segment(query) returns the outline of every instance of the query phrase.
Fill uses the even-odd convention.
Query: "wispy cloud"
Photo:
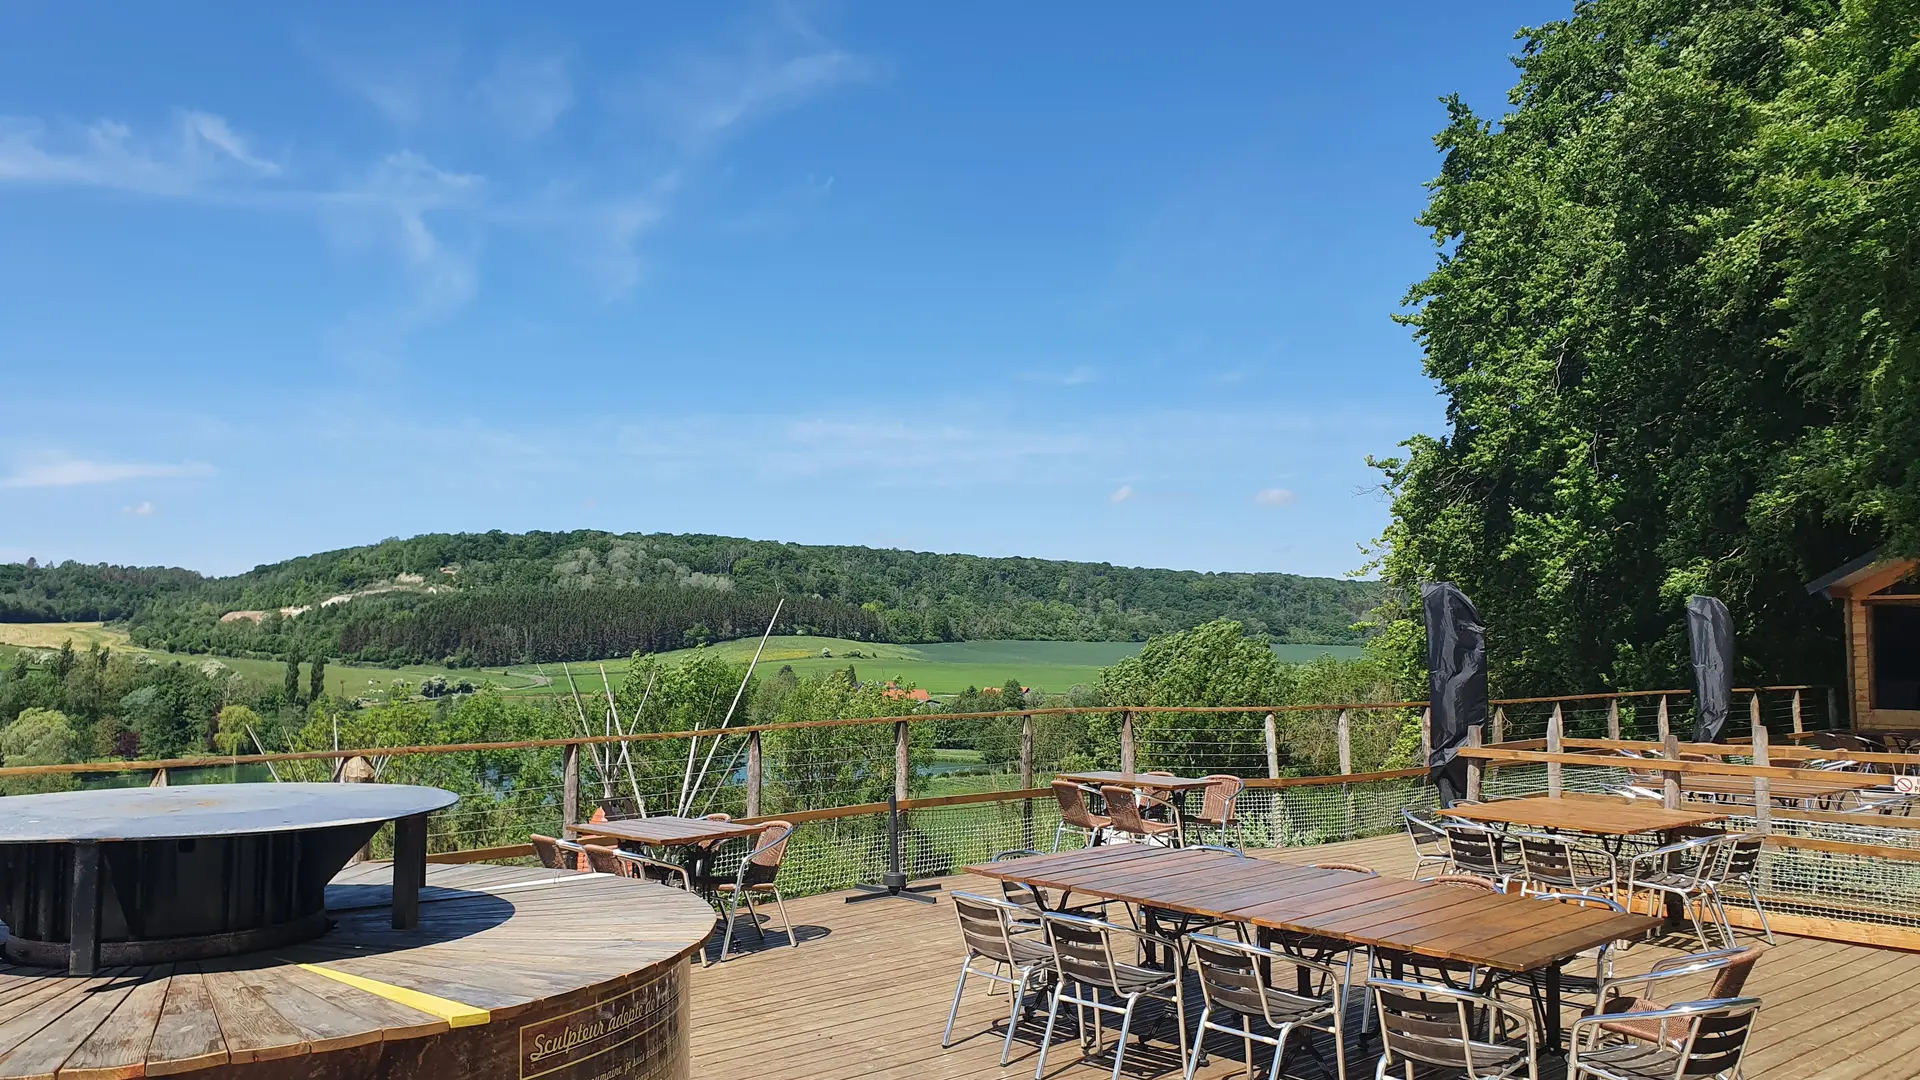
[[[85,125],[51,125],[37,118],[0,116],[0,182],[92,186],[160,196],[202,195],[223,182],[242,182],[278,176],[283,166],[263,156],[221,116],[198,110],[179,110],[158,134],[142,137],[122,121],[102,119]]]
[[[1113,504],[1120,504],[1132,500],[1135,496],[1135,488],[1130,484],[1123,484],[1109,495],[1109,502]]]
[[[0,488],[45,488],[105,484],[137,479],[177,478],[209,475],[215,470],[204,462],[169,463],[96,461],[60,457],[22,463],[0,481]]]
[[[123,507],[122,512],[127,515],[144,517],[153,515],[157,510],[151,501],[143,501],[137,504]]]
[[[556,55],[507,54],[498,58],[489,73],[476,84],[473,94],[494,122],[508,134],[516,138],[529,139],[545,134],[574,104],[574,87],[566,58]]]
[[[1280,487],[1263,488],[1254,494],[1254,503],[1262,506],[1277,507],[1291,505],[1296,501],[1296,495],[1292,490]]]

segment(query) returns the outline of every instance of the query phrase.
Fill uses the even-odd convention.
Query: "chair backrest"
[[[1675,1013],[1697,1010],[1692,1017],[1692,1028],[1680,1050],[1680,1060],[1675,1077],[1737,1075],[1761,1002],[1756,998],[1731,998],[1689,1003],[1660,1012]]]
[[[1378,877],[1377,872],[1371,868],[1360,864],[1343,862],[1325,862],[1310,864],[1314,869],[1349,871],[1366,875],[1370,877]]]
[[[1238,796],[1245,789],[1245,781],[1239,777],[1227,774],[1214,774],[1204,777],[1210,783],[1203,791],[1202,809],[1195,819],[1216,825],[1228,825],[1236,822],[1236,805]]]
[[[1108,989],[1117,994],[1125,994],[1120,984],[1119,961],[1113,945],[1115,936],[1138,936],[1123,928],[1100,920],[1044,911],[1041,916],[1049,942],[1053,949],[1056,973],[1060,978]]]
[[[1118,831],[1144,835],[1147,831],[1135,794],[1132,789],[1104,784],[1100,789],[1105,805],[1106,815]]]
[[[1252,858],[1245,851],[1221,845],[1203,844],[1186,845],[1184,850],[1193,851],[1205,851],[1228,855],[1238,858]]]
[[[1605,853],[1556,836],[1522,832],[1518,837],[1522,866],[1528,879],[1560,888],[1579,889],[1581,877],[1614,876],[1612,861]]]
[[[1058,803],[1062,821],[1071,826],[1090,830],[1097,827],[1085,798],[1086,789],[1071,781],[1056,779],[1050,784]]]
[[[1264,1018],[1270,1027],[1283,1022],[1273,1014],[1276,1004],[1336,1007],[1335,995],[1339,976],[1327,965],[1282,952],[1204,934],[1188,934],[1187,939],[1193,947],[1193,958],[1205,1001],[1214,1009],[1226,1009],[1244,1016]],[[1325,996],[1305,996],[1283,987],[1282,969],[1291,966],[1328,992]]]
[[[636,819],[642,817],[639,801],[631,796],[615,796],[598,800],[598,807],[605,817],[596,817],[600,821],[615,821]]]
[[[1449,850],[1454,863],[1462,869],[1474,873],[1497,877],[1506,874],[1506,868],[1501,865],[1502,837],[1492,830],[1480,826],[1467,824],[1448,824],[1445,828]]]
[[[951,896],[965,946],[970,952],[988,960],[1014,965],[1012,942],[1012,916],[1026,914],[1007,902],[963,892],[953,892]]]
[[[607,812],[604,807],[597,807],[592,813],[589,818],[589,823],[605,823],[608,819]]]
[[[1725,958],[1725,965],[1717,972],[1709,992],[1710,998],[1719,999],[1739,997],[1763,950],[1755,945],[1730,951]]]
[[[1373,991],[1385,1057],[1394,1063],[1410,1061],[1467,1071],[1469,1075],[1491,1074],[1494,1061],[1485,1060],[1486,1052],[1494,1048],[1473,1039],[1473,1018],[1483,1010],[1497,1010],[1514,1015],[1493,999],[1446,987],[1394,980],[1370,979],[1367,986]],[[1475,1046],[1481,1047],[1482,1060],[1475,1061]]]
[[[740,871],[742,884],[751,885],[771,883],[776,879],[793,831],[793,824],[783,820],[767,821],[757,848],[743,860]]]
[[[1000,885],[1005,901],[1023,908],[1043,909],[1049,906],[1046,896],[1042,890],[1028,884],[1002,879]],[[1040,855],[1038,851],[1030,849],[1015,849],[993,855],[993,863]]]
[[[599,845],[588,844],[583,847],[589,867],[595,872],[627,877],[635,876],[632,865],[626,861],[619,858],[615,849]]]
[[[1437,875],[1427,881],[1427,883],[1456,887],[1472,888],[1491,893],[1500,893],[1500,887],[1494,880],[1469,874],[1450,873]]]
[[[1719,865],[1717,875],[1720,880],[1743,877],[1754,870],[1764,845],[1764,838],[1758,834],[1748,833],[1730,837],[1722,842],[1723,861]]]
[[[1402,815],[1409,835],[1418,855],[1446,856],[1446,833],[1440,825],[1412,810],[1402,810]]]
[[[529,839],[542,866],[550,869],[567,870],[577,870],[578,866],[574,852],[562,849],[559,841],[555,838],[538,834],[532,834]]]
[[[702,842],[693,846],[702,851],[710,852],[728,842],[726,837]],[[732,819],[730,814],[722,812],[704,814],[703,820],[722,822],[730,822]]]

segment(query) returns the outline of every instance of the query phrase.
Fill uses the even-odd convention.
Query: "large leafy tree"
[[[1685,678],[1684,596],[1703,591],[1725,598],[1739,622],[1742,679],[1832,679],[1838,669],[1838,617],[1803,591],[1806,580],[1873,548],[1920,552],[1920,441],[1914,267],[1920,264],[1920,168],[1914,0],[1587,0],[1567,20],[1526,31],[1510,110],[1496,126],[1454,98],[1438,143],[1446,156],[1423,219],[1441,250],[1436,269],[1409,292],[1410,322],[1447,402],[1447,433],[1408,440],[1404,456],[1379,462],[1394,508],[1379,560],[1393,597],[1382,645],[1410,684],[1423,668],[1416,585],[1441,578],[1460,583],[1486,616],[1495,686],[1506,693],[1674,683]]]

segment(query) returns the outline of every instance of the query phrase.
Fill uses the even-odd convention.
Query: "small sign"
[[[1920,794],[1920,775],[1898,775],[1893,778],[1893,786],[1895,791],[1900,794]]]
[[[646,1080],[667,1075],[672,1066],[672,1054],[679,1037],[678,1025],[681,991],[678,969],[644,985],[609,997],[587,1007],[525,1025],[519,1030],[520,1080],[542,1077],[552,1080]]]

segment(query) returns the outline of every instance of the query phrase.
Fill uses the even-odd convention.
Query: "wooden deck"
[[[923,1080],[1031,1077],[1035,1064],[1041,1024],[1022,1024],[1007,1068],[998,1063],[1007,999],[970,980],[949,1050],[939,1045],[961,955],[952,907],[887,900],[849,906],[836,893],[789,902],[801,944],[792,949],[782,934],[770,931],[762,944],[745,931],[746,952],[721,965],[694,971],[692,992],[694,1077],[817,1080],[855,1076]],[[1765,1001],[1745,1075],[1750,1080],[1920,1080],[1920,955],[1785,936],[1761,961],[1746,990]],[[1351,861],[1403,878],[1411,869],[1411,849],[1403,835],[1258,854],[1289,862]],[[1078,1048],[1068,1027],[1048,1054],[1048,1078],[1094,1080],[1111,1073],[1111,1058],[1098,1065],[1078,1062]],[[1178,1077],[1178,1057],[1165,1041],[1129,1048],[1125,1072],[1131,1077]],[[1214,1080],[1243,1075],[1245,1059],[1239,1043],[1220,1036],[1199,1076]],[[1350,1032],[1348,1074],[1354,1080],[1371,1076],[1378,1053],[1377,1038],[1363,1048]],[[1283,1074],[1318,1079],[1332,1073],[1294,1045]],[[1673,950],[1642,944],[1621,955],[1620,970],[1640,970]],[[998,895],[998,885],[981,877],[944,878],[946,888]],[[1543,1061],[1543,1077],[1563,1075],[1558,1060]],[[1265,1048],[1255,1047],[1262,1072],[1270,1060]],[[1331,1062],[1326,1038],[1312,1043]]]

